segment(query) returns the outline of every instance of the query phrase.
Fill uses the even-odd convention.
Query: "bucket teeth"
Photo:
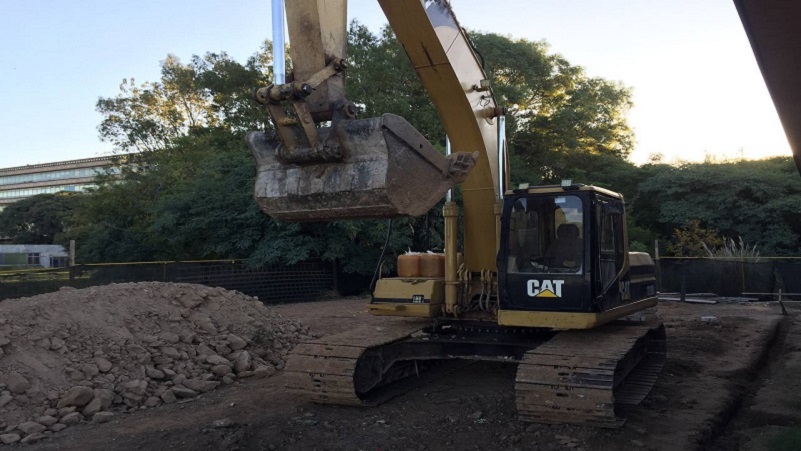
[[[334,129],[320,129],[322,140],[338,144],[342,157],[337,161],[306,161],[302,163],[282,163],[276,156],[282,144],[270,139],[262,132],[252,132],[247,135],[246,141],[256,159],[258,171],[254,195],[262,210],[276,219],[288,221],[322,221],[422,215],[435,205],[453,185],[464,180],[477,161],[478,153],[459,152],[447,157],[442,156],[423,136],[401,117],[389,113],[377,118],[341,121]]]

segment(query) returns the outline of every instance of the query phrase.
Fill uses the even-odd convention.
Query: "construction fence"
[[[368,281],[349,278],[339,281],[333,263],[316,260],[290,265],[271,265],[255,268],[240,260],[219,261],[153,262],[109,264],[82,264],[67,268],[0,270],[0,300],[31,296],[55,291],[65,286],[79,288],[116,283],[151,281],[189,283],[217,286],[255,296],[267,303],[294,302],[319,299],[323,296],[337,291],[352,294],[360,292]],[[801,299],[801,258],[782,258],[760,257],[757,261],[702,258],[677,258],[663,257],[656,259],[657,288],[660,293],[713,293],[719,296],[770,298],[780,291],[786,296]]]
[[[756,259],[696,258],[662,258],[655,259],[657,271],[657,290],[663,293],[713,293],[719,296],[738,297],[773,298],[781,289],[782,294],[801,299],[801,258],[777,257],[760,257]]]
[[[324,295],[336,290],[336,270],[330,262],[314,260],[292,265],[269,265],[255,268],[240,260],[215,261],[152,262],[109,264],[81,264],[66,268],[42,269],[23,269],[12,271],[0,271],[0,300],[31,296],[56,291],[65,286],[82,288],[113,283],[141,282],[150,281],[200,284],[239,291],[250,296],[256,296],[265,303],[293,302],[311,300],[317,300]]]

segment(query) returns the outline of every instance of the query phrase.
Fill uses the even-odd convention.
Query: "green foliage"
[[[126,151],[140,151],[127,161],[123,182],[107,178],[86,202],[75,207],[74,224],[63,239],[77,238],[80,261],[111,261],[246,258],[254,265],[298,262],[314,257],[337,261],[342,272],[371,275],[387,233],[387,221],[340,221],[327,223],[291,224],[276,222],[261,212],[253,201],[254,163],[242,140],[246,130],[271,130],[265,111],[251,99],[252,88],[270,83],[270,43],[242,65],[223,53],[193,57],[187,64],[170,55],[163,62],[160,80],[141,84],[125,80],[117,97],[99,100],[97,107],[104,118],[99,127],[101,138]],[[625,117],[631,105],[629,89],[607,80],[589,77],[561,56],[548,53],[546,44],[492,34],[470,33],[484,63],[500,105],[507,107],[513,183],[556,183],[564,177],[622,192],[629,203],[629,234],[632,250],[649,251],[655,237],[665,238],[694,218],[731,236],[737,233],[767,252],[796,252],[799,248],[801,199],[795,171],[788,158],[744,163],[668,166],[658,161],[638,168],[626,160],[634,141]],[[400,46],[388,29],[376,36],[354,21],[350,33],[347,97],[362,106],[361,118],[391,112],[402,116],[437,146],[444,142],[444,131],[435,110]],[[442,247],[442,217],[440,204],[423,217],[394,219],[385,267],[388,272],[395,265],[392,257],[409,249],[423,251]]]
[[[157,192],[157,186],[146,179],[133,178],[123,183],[108,183],[101,186],[76,210],[73,219],[76,225],[65,235],[65,239],[77,239],[76,259],[81,263],[104,262],[147,261],[155,259],[155,251],[146,234],[146,225],[152,218],[149,208]]]
[[[580,67],[572,66],[561,55],[549,54],[545,43],[511,38],[496,34],[470,33],[471,38],[483,61],[499,105],[507,108],[507,127],[514,183],[554,183],[565,177],[594,183],[598,167],[616,167],[619,171],[634,170],[634,166],[624,160],[633,147],[633,136],[625,118],[631,103],[629,89],[603,79],[587,77]],[[389,112],[404,117],[434,144],[444,143],[444,131],[434,107],[413,70],[401,46],[386,27],[378,37],[365,27],[355,22],[351,25],[349,51],[348,98],[364,106],[364,116],[370,117]],[[610,182],[621,174],[607,176]]]
[[[642,168],[648,175],[640,185],[633,206],[639,224],[652,230],[664,237],[670,236],[673,229],[681,227],[694,219],[717,229],[726,237],[741,236],[746,242],[758,245],[764,255],[797,255],[801,248],[801,185],[792,159],[788,157],[775,157],[770,159],[715,164],[711,163],[691,164],[675,167],[664,165],[647,165]]]
[[[707,253],[708,247],[718,247],[724,245],[717,229],[702,227],[700,220],[695,219],[690,221],[687,225],[681,228],[674,229],[673,238],[666,248],[669,255],[681,257],[706,257]]]
[[[395,39],[390,29],[386,26],[379,36],[374,35],[364,26],[354,21],[351,25],[349,32],[348,58],[350,66],[347,72],[346,94],[349,99],[363,106],[360,117],[376,117],[386,113],[396,114],[406,119],[431,142],[435,144],[443,144],[445,140],[445,133],[433,105],[399,42]]]
[[[654,251],[654,245],[655,235],[649,230],[638,225],[634,221],[634,216],[630,213],[627,217],[628,222],[627,227],[628,236],[630,244],[630,251],[637,252],[646,252],[653,255]]]
[[[31,196],[8,205],[0,214],[0,236],[9,237],[12,244],[52,244],[57,243],[62,234],[69,231],[71,224],[71,214],[87,198],[81,193],[62,192],[54,194],[42,194]]]
[[[250,99],[252,88],[270,83],[270,43],[242,65],[222,53],[194,57],[186,65],[170,54],[162,63],[161,80],[140,84],[124,79],[118,97],[98,100],[97,109],[104,117],[99,127],[100,137],[124,151],[140,151],[128,159],[122,183],[109,178],[74,215],[79,224],[70,234],[80,242],[78,258],[84,261],[119,261],[206,258],[249,258],[254,265],[269,263],[292,263],[315,257],[338,261],[344,273],[372,274],[386,237],[386,221],[342,221],[320,224],[288,224],[275,222],[260,211],[251,197],[255,177],[252,160],[241,140],[246,130],[270,128],[265,111]],[[537,156],[557,146],[562,154],[575,151],[610,159],[597,165],[621,164],[630,147],[627,143],[628,128],[616,122],[628,106],[628,91],[599,79],[591,79],[558,55],[548,55],[546,44],[477,33],[472,36],[484,59],[501,104],[508,107],[515,180],[538,181]],[[363,106],[362,117],[372,117],[389,112],[403,116],[437,146],[444,142],[444,133],[436,111],[399,44],[387,27],[377,36],[354,21],[349,34],[348,98]],[[442,218],[440,204],[423,217],[395,219],[387,253],[390,257],[410,249],[423,251],[442,247]],[[395,259],[387,258],[385,268],[392,269]],[[562,165],[571,168],[580,165],[565,161]],[[513,138],[517,132],[530,141]]]
[[[206,129],[178,139],[173,148],[182,150],[181,156],[171,158],[159,165],[152,176],[183,173],[182,163],[188,155],[194,162],[187,176],[174,179],[166,190],[156,197],[150,208],[154,214],[146,232],[157,244],[161,259],[193,259],[248,258],[251,252],[265,236],[265,231],[274,226],[274,222],[265,219],[253,200],[252,195],[243,187],[253,187],[254,179],[251,157],[242,150],[243,135],[222,129]]]
[[[97,110],[105,117],[98,128],[102,140],[113,143],[116,148],[125,151],[153,152],[165,149],[176,139],[187,135],[191,129],[222,126],[233,131],[244,131],[265,126],[265,114],[252,98],[252,88],[267,83],[266,75],[263,64],[270,61],[265,57],[253,56],[243,65],[233,60],[225,53],[207,53],[204,57],[194,56],[189,64],[182,64],[177,57],[170,55],[162,62],[161,79],[157,82],[148,82],[137,85],[134,79],[124,79],[120,86],[120,94],[114,98],[101,98],[97,103]]]
[[[586,76],[580,67],[571,65],[561,55],[548,54],[545,42],[533,42],[523,39],[516,40],[495,34],[473,34],[473,41],[486,62],[486,69],[493,83],[493,90],[500,104],[508,109],[508,134],[511,152],[518,160],[537,172],[538,177],[527,181],[533,184],[558,182],[562,178],[586,179],[585,174],[577,171],[589,172],[587,163],[598,165],[619,165],[631,167],[625,160],[633,146],[633,135],[626,121],[626,115],[631,105],[629,90],[617,83]]]

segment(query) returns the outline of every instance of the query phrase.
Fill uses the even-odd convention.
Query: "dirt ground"
[[[483,362],[469,365],[372,409],[314,405],[285,392],[282,372],[266,380],[247,379],[184,402],[126,414],[109,423],[74,426],[26,449],[34,450],[139,449],[233,450],[237,449],[382,450],[498,449],[557,450],[657,449],[662,450],[713,449],[766,449],[765,438],[772,433],[771,427],[784,427],[801,417],[794,408],[801,406],[801,401],[786,403],[787,411],[764,413],[782,393],[781,387],[796,364],[801,366],[801,321],[795,334],[794,309],[790,318],[782,317],[778,306],[729,304],[702,305],[663,301],[658,308],[667,328],[669,356],[663,374],[644,403],[628,412],[628,421],[621,430],[607,430],[582,427],[529,424],[516,420],[513,389],[515,365]],[[394,319],[373,317],[365,312],[366,299],[351,298],[333,301],[276,306],[281,315],[304,322],[317,337],[342,332],[357,324],[377,324]],[[702,321],[701,316],[715,316],[713,321]]]

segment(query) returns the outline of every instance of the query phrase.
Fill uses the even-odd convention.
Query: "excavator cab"
[[[639,300],[653,297],[655,292],[654,279],[632,280],[630,268],[642,266],[640,273],[652,273],[653,263],[644,255],[629,252],[625,228],[624,203],[619,194],[597,187],[570,184],[566,186],[548,186],[516,190],[505,198],[500,250],[498,257],[499,278],[501,286],[500,310],[581,313],[593,314],[607,311]]]

